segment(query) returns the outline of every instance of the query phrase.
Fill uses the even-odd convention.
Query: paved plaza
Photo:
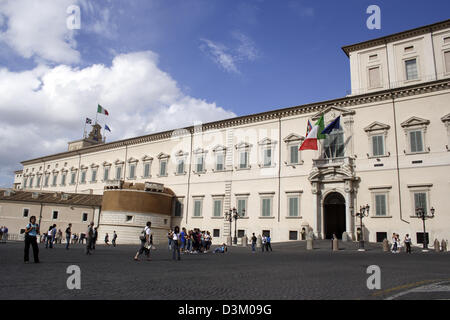
[[[76,245],[66,252],[62,244],[53,249],[46,249],[40,244],[40,264],[23,264],[23,242],[0,243],[0,299],[165,299],[188,300],[218,299],[222,300],[263,299],[450,299],[450,253],[422,253],[420,248],[414,248],[412,255],[384,253],[379,245],[371,244],[366,246],[368,250],[364,252],[357,252],[358,243],[341,243],[342,250],[335,252],[330,251],[330,241],[316,241],[314,251],[306,251],[306,242],[294,242],[273,244],[273,252],[252,254],[250,248],[232,247],[227,254],[200,254],[182,255],[182,261],[173,261],[166,246],[160,244],[152,253],[152,261],[132,261],[138,246],[120,245],[116,248],[99,245],[92,256],[85,256],[83,245]],[[69,275],[65,271],[69,265],[78,265],[81,270],[81,290],[67,290],[66,282]],[[369,265],[378,265],[381,269],[381,290],[368,290],[366,283],[369,276],[366,272]]]

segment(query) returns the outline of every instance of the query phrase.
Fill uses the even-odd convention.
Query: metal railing
[[[349,157],[337,157],[335,158],[327,158],[317,159],[313,159],[313,167],[318,167],[339,166],[343,164],[347,164],[351,165],[353,162],[353,158]]]

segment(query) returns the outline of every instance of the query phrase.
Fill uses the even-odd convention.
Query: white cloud
[[[13,49],[21,56],[25,58],[41,58],[47,61],[62,63],[75,63],[80,61],[80,55],[76,49],[76,42],[74,38],[74,31],[67,28],[66,20],[69,15],[65,12],[69,6],[77,2],[77,0],[41,0],[37,1],[31,0],[0,0],[0,15],[3,15],[3,31],[0,31],[0,43],[4,42]]]
[[[232,32],[232,37],[238,42],[235,46],[230,48],[220,43],[211,41],[211,40],[202,38],[201,41],[200,49],[205,53],[217,64],[226,71],[232,73],[241,73],[237,66],[237,65],[246,61],[253,61],[258,58],[259,54],[253,41],[247,36],[238,31]]]
[[[94,118],[98,102],[109,111],[110,117],[99,116],[111,129],[113,133],[108,133],[108,141],[146,134],[157,131],[173,129],[190,125],[197,121],[206,122],[236,116],[233,112],[225,110],[212,103],[186,95],[180,90],[176,81],[158,67],[158,56],[150,51],[119,55],[115,57],[110,67],[98,64],[81,69],[63,65],[53,67],[39,66],[32,70],[20,72],[12,72],[5,68],[0,68],[0,151],[0,185],[9,186],[12,182],[12,171],[21,167],[19,161],[66,150],[68,141],[81,138],[85,117]]]
[[[213,42],[213,41],[206,39],[201,39],[202,43],[200,49],[204,52],[209,55],[212,60],[226,71],[230,72],[239,73],[239,71],[236,66],[235,59],[229,52],[228,48],[222,44]]]

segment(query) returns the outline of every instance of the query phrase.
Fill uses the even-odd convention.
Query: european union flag
[[[105,130],[109,131],[110,132],[111,132],[110,128],[105,124]]]
[[[321,133],[324,134],[330,134],[332,130],[336,129],[340,129],[340,116],[339,116],[331,122]]]

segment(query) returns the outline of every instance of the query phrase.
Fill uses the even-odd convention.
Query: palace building
[[[392,233],[410,234],[415,244],[423,241],[423,225],[417,214],[419,209],[429,213],[434,209],[435,217],[425,222],[430,241],[450,237],[450,19],[446,21],[343,47],[344,53],[349,57],[351,74],[351,94],[337,99],[265,112],[107,143],[102,138],[99,125],[94,125],[88,138],[69,143],[67,151],[21,162],[23,169],[15,172],[14,188],[37,193],[56,192],[103,195],[102,208],[99,214],[99,238],[113,230],[126,235],[129,242],[137,242],[139,233],[147,218],[160,227],[161,232],[177,225],[188,229],[197,228],[211,231],[215,243],[225,242],[229,236],[270,234],[274,242],[302,239],[311,230],[317,238],[330,238],[334,232],[338,237],[348,236],[356,240],[362,227],[364,238],[372,242],[390,239]],[[332,131],[320,144],[319,150],[298,150],[305,137],[308,119],[313,123],[324,114],[325,125],[341,115],[341,129]],[[355,215],[366,204],[370,207],[368,216],[363,219],[363,226]],[[225,215],[235,207],[240,218],[230,224]],[[161,186],[159,191],[148,188],[143,185]]]

